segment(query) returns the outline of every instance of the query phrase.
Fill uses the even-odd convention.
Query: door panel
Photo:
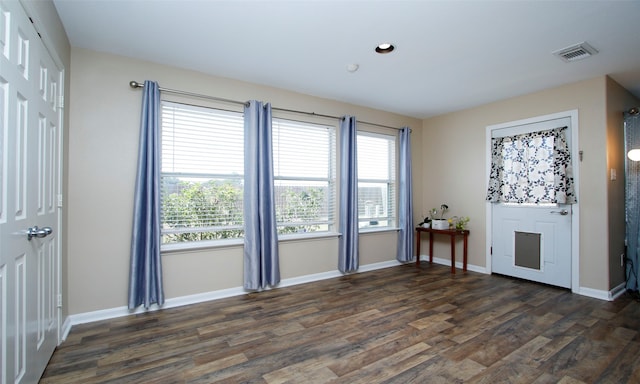
[[[493,245],[492,272],[563,287],[571,288],[571,205],[564,205],[560,207],[525,207],[496,204],[493,208]],[[539,241],[539,255],[539,268],[524,267],[530,264],[525,262],[517,263],[516,251],[524,252],[529,251],[536,244],[525,242],[532,240],[523,239],[521,244],[517,243],[519,233],[534,234]],[[556,213],[562,209],[567,210],[568,214],[564,216]]]
[[[497,273],[563,287],[571,288],[572,278],[572,205],[495,204],[491,204],[491,271]],[[501,137],[556,128],[564,126],[568,126],[567,139],[571,149],[571,118],[567,117],[504,127],[492,131],[492,137]]]
[[[2,337],[0,344],[0,383],[28,383],[37,382],[58,342],[59,320],[57,302],[57,292],[59,281],[58,213],[60,124],[62,120],[58,94],[63,74],[49,54],[19,2],[0,0],[0,150],[0,276],[0,322]],[[51,234],[41,231],[30,239],[27,235],[29,228],[51,228]]]

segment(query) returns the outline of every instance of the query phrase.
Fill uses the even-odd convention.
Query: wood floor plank
[[[513,363],[509,364],[496,364],[490,367],[481,373],[468,379],[466,382],[473,384],[493,384],[497,383],[512,384],[527,384],[535,382],[544,372],[541,371],[529,365],[521,363]]]
[[[613,364],[609,365],[603,372],[598,379],[597,382],[606,383],[622,383],[626,382],[633,383],[640,383],[640,342],[633,341],[626,345],[620,352]]]
[[[373,382],[381,382],[398,375],[413,367],[418,365],[437,356],[436,354],[423,353],[428,351],[430,346],[424,343],[419,343],[403,349],[393,354],[380,359],[359,369],[341,377],[334,382],[361,384],[367,384]]]
[[[248,361],[247,357],[243,353],[233,355],[224,357],[210,362],[205,364],[198,365],[194,367],[188,369],[185,374],[185,379],[197,378],[201,377],[206,374],[228,368]]]
[[[295,364],[284,367],[266,374],[262,377],[270,384],[283,384],[291,381],[298,382],[306,381],[324,383],[335,379],[337,376],[333,371],[326,366],[326,359],[320,358],[311,358]]]
[[[65,342],[55,350],[40,383],[253,383],[257,384],[320,383],[626,383],[640,383],[640,303],[626,294],[612,303],[573,294],[567,290],[506,277],[468,272],[451,275],[449,267],[424,263],[418,268],[410,264],[186,306],[74,326]]]
[[[380,361],[382,359],[416,345],[426,346],[431,347],[424,341],[425,335],[412,329],[408,329],[400,333],[391,335],[384,344],[375,342],[369,343],[365,343],[352,347],[347,353],[339,355],[339,358],[330,363],[329,368],[339,376],[343,376],[349,373],[356,371]]]
[[[452,361],[439,354],[437,357],[430,360],[424,364],[416,366],[393,378],[392,382],[405,383],[460,383],[469,381],[471,378],[485,371],[486,367],[476,362],[469,359],[464,359],[459,362]]]

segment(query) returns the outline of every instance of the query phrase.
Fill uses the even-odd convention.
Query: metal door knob
[[[557,213],[564,216],[567,215],[568,215],[568,211],[565,209],[560,210],[562,211],[552,211],[549,213]]]
[[[42,238],[46,237],[47,236],[52,233],[52,228],[48,227],[38,228],[38,226],[33,226],[35,227],[28,228],[27,232],[28,240],[30,241],[33,237]]]

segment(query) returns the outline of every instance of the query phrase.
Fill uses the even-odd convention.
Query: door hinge
[[[57,296],[57,306],[58,308],[62,308],[62,296],[63,295],[59,294]]]
[[[63,206],[63,198],[62,194],[58,194],[60,195],[57,195],[57,206],[58,208],[62,208]]]
[[[60,109],[64,109],[64,95],[62,94],[60,94],[58,98],[58,106]]]

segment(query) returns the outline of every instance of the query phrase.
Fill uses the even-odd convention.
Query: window
[[[358,196],[359,228],[395,227],[396,223],[395,179],[396,175],[396,136],[386,135],[360,131],[357,136],[358,176]]]
[[[571,158],[566,137],[567,126],[555,129],[526,133],[513,136],[500,137],[492,139],[492,161],[487,200],[493,202],[525,204],[571,204],[576,202],[572,175]]]
[[[243,114],[239,113],[169,102],[162,102],[161,195],[161,229],[162,243],[174,243],[194,241],[236,238],[243,236],[243,212],[242,208],[243,192],[244,146],[243,142],[244,132]]]
[[[272,123],[273,131],[273,152],[276,207],[276,218],[279,234],[283,234],[330,231],[334,230],[335,174],[335,127],[274,118]]]
[[[161,164],[161,235],[163,244],[243,238],[244,122],[243,113],[164,101],[162,105]],[[276,216],[278,235],[335,231],[336,191],[336,127],[329,125],[274,118],[272,122],[273,152]],[[358,135],[358,170],[359,228],[387,228],[396,226],[395,178],[396,174],[396,136],[360,131]]]

